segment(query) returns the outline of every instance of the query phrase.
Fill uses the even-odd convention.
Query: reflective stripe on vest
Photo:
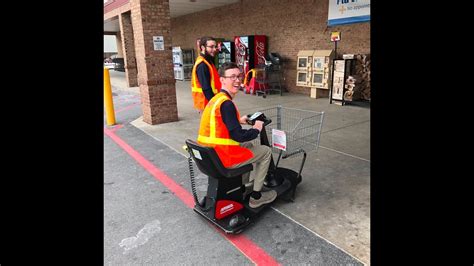
[[[239,143],[231,139],[220,138],[212,137],[207,137],[199,135],[197,139],[200,142],[209,144],[224,145],[239,145]]]

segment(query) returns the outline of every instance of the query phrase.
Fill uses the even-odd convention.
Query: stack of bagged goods
[[[355,62],[355,73],[353,76],[356,80],[353,95],[353,100],[365,100],[370,101],[371,96],[370,91],[370,54],[360,54],[355,56],[356,61]]]
[[[353,99],[353,95],[355,86],[356,78],[355,80],[352,76],[348,76],[348,77],[346,80],[345,88],[346,90],[344,94],[344,101],[352,101]]]

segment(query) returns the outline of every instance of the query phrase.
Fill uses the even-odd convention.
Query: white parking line
[[[358,159],[365,161],[370,163],[370,160],[353,155],[346,153],[336,150],[326,147],[319,145],[319,147],[325,149],[348,156]]]
[[[285,217],[302,227],[308,231],[312,233],[322,239],[323,239],[329,243],[347,254],[357,260],[364,265],[367,265],[359,259],[353,255],[346,251],[342,248],[336,245],[330,241],[313,231],[302,224],[295,220],[289,216],[283,213],[274,207],[272,205],[270,208],[274,210]]]

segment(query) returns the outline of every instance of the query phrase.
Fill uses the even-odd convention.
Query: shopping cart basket
[[[271,119],[272,123],[266,126],[267,136],[270,144],[274,143],[272,133],[273,129],[284,131],[286,136],[286,150],[277,148],[273,145],[272,151],[279,154],[275,167],[277,169],[280,158],[284,159],[303,153],[303,157],[298,174],[298,183],[301,182],[301,173],[306,159],[307,153],[313,150],[317,151],[319,144],[324,115],[324,112],[320,112],[305,110],[282,107],[282,105],[259,111],[265,114],[266,117]]]

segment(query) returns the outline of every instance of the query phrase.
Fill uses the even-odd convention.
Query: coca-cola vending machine
[[[251,69],[257,68],[265,65],[265,56],[267,52],[267,39],[265,35],[250,35],[246,36],[234,36],[235,52],[235,60],[241,71],[244,75]]]

